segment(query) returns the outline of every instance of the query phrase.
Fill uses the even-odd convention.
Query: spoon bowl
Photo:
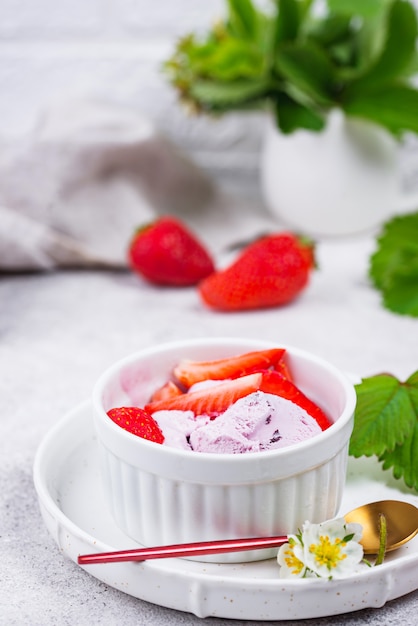
[[[380,516],[385,515],[387,530],[387,537],[386,552],[394,550],[411,540],[418,532],[418,507],[404,501],[388,500],[376,502],[365,504],[343,515],[347,523],[360,523],[363,528],[363,534],[361,542],[365,554],[377,554],[380,546]],[[185,557],[277,547],[287,542],[287,536],[277,536],[240,539],[224,540],[171,545],[83,555],[79,555],[78,564],[82,565],[111,562],[134,561],[140,561],[159,558]]]
[[[384,500],[363,505],[343,516],[348,523],[356,522],[362,525],[363,529],[363,536],[361,542],[365,554],[375,554],[379,551],[380,539],[380,527],[379,520],[381,514],[386,518],[387,534],[386,552],[395,550],[413,538],[418,532],[418,508],[411,504],[403,501],[391,500]]]

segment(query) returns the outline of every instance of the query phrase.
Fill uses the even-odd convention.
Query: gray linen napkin
[[[126,265],[126,247],[135,229],[162,213],[201,212],[213,201],[215,191],[209,178],[169,141],[158,133],[155,127],[139,113],[123,106],[84,100],[55,107],[44,113],[32,131],[23,137],[0,142],[0,271],[42,270],[68,266],[100,266],[121,267]]]

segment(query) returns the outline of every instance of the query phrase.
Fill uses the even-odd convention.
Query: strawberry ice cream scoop
[[[190,450],[190,439],[191,433],[197,429],[201,428],[211,421],[208,416],[199,416],[195,417],[193,411],[169,410],[163,410],[154,414],[154,418],[163,432],[165,438],[164,441],[165,445],[176,448]]]
[[[196,452],[227,453],[238,453],[255,452],[283,447],[295,444],[323,432],[316,421],[303,409],[294,403],[279,396],[262,392],[255,392],[238,400],[214,420],[190,419],[190,415],[179,417],[179,411],[163,411],[153,414],[166,438],[164,445],[191,449]]]

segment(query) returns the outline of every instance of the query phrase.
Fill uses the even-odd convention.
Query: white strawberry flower
[[[347,524],[343,517],[318,524],[306,522],[297,535],[288,535],[288,542],[279,549],[277,559],[280,566],[280,578],[304,577],[343,578],[356,570],[363,557],[363,548],[359,542],[362,534],[362,526],[358,524]]]
[[[304,558],[303,551],[303,545],[298,536],[288,535],[288,543],[283,544],[280,548],[277,557],[278,563],[281,567],[280,572],[280,578],[289,578],[293,577],[302,578],[306,577],[309,573],[303,559]]]

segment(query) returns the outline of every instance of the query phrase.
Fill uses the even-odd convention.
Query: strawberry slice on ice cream
[[[302,408],[317,421],[323,431],[331,425],[323,410],[308,398],[290,381],[284,378],[278,371],[265,371],[254,373],[231,380],[225,381],[207,388],[189,392],[182,395],[150,403],[145,406],[145,411],[151,414],[157,411],[170,410],[192,411],[196,415],[205,415],[216,417],[239,399],[257,391],[278,395],[293,402]]]
[[[161,400],[165,400],[174,397],[176,397],[183,394],[183,392],[173,381],[169,381],[154,391],[151,398],[152,402]]]
[[[275,394],[293,402],[302,408],[317,421],[322,430],[326,430],[331,424],[330,420],[321,408],[301,391],[294,383],[279,372],[273,371],[263,373],[263,382],[261,390],[266,392]]]
[[[283,359],[286,350],[282,348],[277,348],[250,352],[242,355],[209,361],[194,361],[185,359],[181,360],[174,369],[174,376],[179,381],[187,388],[191,387],[195,383],[207,380],[216,380],[233,379],[262,370],[267,370],[272,367],[277,368],[282,368],[279,364]]]
[[[151,414],[157,411],[164,410],[170,410],[193,411],[195,415],[208,415],[212,417],[216,417],[239,399],[260,389],[263,374],[259,373],[255,373],[232,380],[223,381],[218,384],[202,389],[186,393],[180,396],[150,403],[145,406],[145,410]]]

